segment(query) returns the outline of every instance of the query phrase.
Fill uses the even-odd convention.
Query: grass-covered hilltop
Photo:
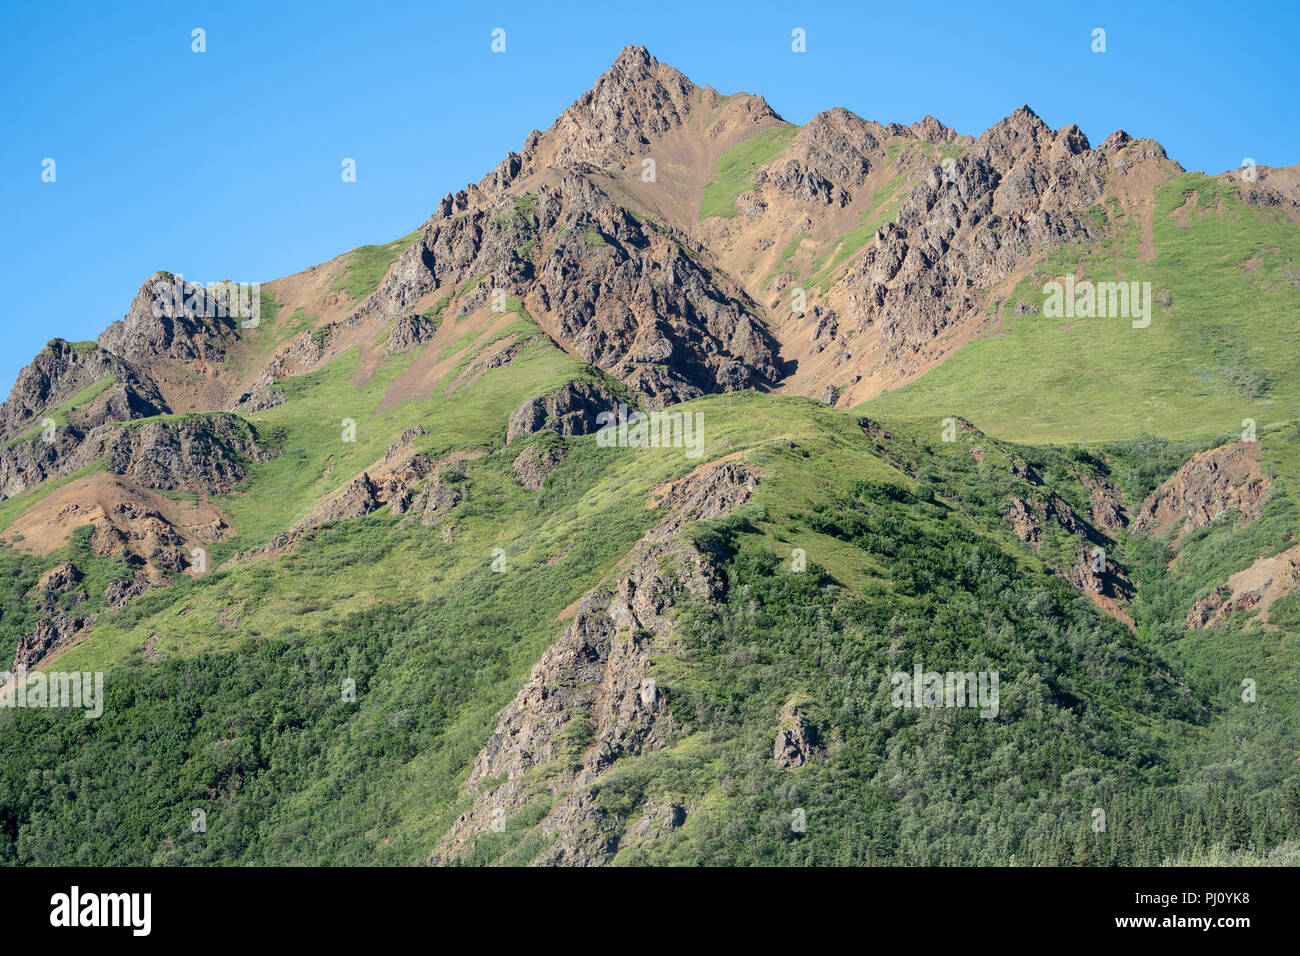
[[[0,406],[0,654],[15,674],[0,708],[0,861],[11,864],[1293,864],[1300,860],[1300,652],[1300,340],[1300,181],[1295,167],[1209,176],[1183,171],[1156,142],[1117,132],[1094,150],[1076,126],[1053,131],[1026,107],[975,139],[936,122],[880,125],[835,108],[796,128],[750,94],[721,96],[631,46],[572,108],[408,235],[260,286],[252,310],[160,271],[95,342],[50,341]],[[58,674],[103,674],[100,706],[47,706]],[[1054,313],[1051,285],[1102,290]],[[1137,290],[1118,315],[1101,283]]]

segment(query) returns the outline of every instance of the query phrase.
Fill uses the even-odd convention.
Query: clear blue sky
[[[1185,168],[1219,172],[1249,157],[1269,166],[1300,163],[1296,108],[1300,4],[1293,2],[1208,3],[932,2],[923,3],[601,2],[588,5],[346,2],[72,3],[6,1],[0,34],[5,134],[0,139],[0,208],[3,212],[0,395],[45,341],[90,339],[123,314],[144,278],[162,268],[196,281],[264,281],[300,270],[355,246],[394,239],[422,223],[443,195],[483,176],[533,128],[543,129],[605,70],[624,45],[637,42],[702,85],[763,94],[783,117],[798,124],[837,104],[877,121],[915,122],[928,112],[962,133],[978,134],[1025,102],[1054,127],[1078,122],[1094,145],[1116,128],[1158,139]],[[806,30],[807,53],[790,52],[791,29]],[[340,182],[344,157],[357,160],[357,183]],[[206,29],[207,53],[191,52],[191,30]],[[494,27],[506,29],[506,54],[489,50]],[[44,158],[56,159],[56,183],[40,181]],[[1091,33],[1105,28],[1107,52],[1093,54]]]

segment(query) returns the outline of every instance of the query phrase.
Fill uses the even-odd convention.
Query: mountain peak
[[[658,64],[656,58],[650,54],[647,48],[641,45],[629,44],[619,54],[607,72],[638,67],[651,68]]]
[[[923,119],[910,127],[911,132],[919,138],[931,143],[949,142],[954,139],[956,135],[954,131],[928,113]]]
[[[1000,149],[1011,149],[1013,153],[1018,154],[1027,148],[1034,149],[1036,145],[1049,143],[1053,138],[1053,130],[1027,105],[1022,105],[987,130],[979,137],[979,141],[995,145]]]
[[[580,98],[560,116],[548,132],[560,145],[554,161],[558,166],[580,161],[603,164],[620,157],[683,124],[693,105],[692,101],[699,88],[676,69],[661,63],[643,46],[629,45],[622,50],[612,64]]]
[[[607,70],[598,77],[591,90],[577,101],[577,105],[588,99],[605,99],[616,96],[637,98],[642,95],[678,91],[689,94],[698,88],[679,71],[657,60],[644,46],[630,45],[622,50]]]

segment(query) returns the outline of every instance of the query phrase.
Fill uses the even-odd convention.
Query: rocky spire
[[[678,71],[659,62],[642,46],[628,46],[622,51],[608,70],[597,79],[596,84],[562,114],[546,135],[558,144],[556,163],[592,162],[599,165],[635,152],[638,147],[682,125],[691,109],[693,99],[699,88]]]

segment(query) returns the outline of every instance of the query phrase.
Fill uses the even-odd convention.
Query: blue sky
[[[1295,103],[1300,5],[1293,2],[1209,3],[857,3],[668,2],[576,4],[306,3],[7,3],[0,38],[5,129],[0,145],[4,307],[0,389],[5,395],[19,369],[51,338],[90,339],[123,314],[146,276],[162,268],[196,281],[265,281],[300,270],[360,244],[388,241],[417,227],[444,194],[477,179],[578,97],[628,43],[641,44],[703,86],[762,94],[784,118],[800,124],[823,109],[842,105],[869,119],[913,123],[928,112],[962,133],[978,134],[1025,102],[1054,127],[1077,122],[1095,145],[1116,128],[1158,139],[1186,168],[1219,172],[1249,157],[1269,166],[1300,163]],[[340,181],[343,158],[357,160],[357,182]],[[506,53],[491,53],[491,31],[506,29]],[[806,30],[807,53],[791,52],[792,29]],[[193,28],[205,29],[207,53],[191,52]],[[1106,30],[1106,53],[1092,53],[1092,30]],[[42,161],[55,159],[56,182],[41,182]]]

